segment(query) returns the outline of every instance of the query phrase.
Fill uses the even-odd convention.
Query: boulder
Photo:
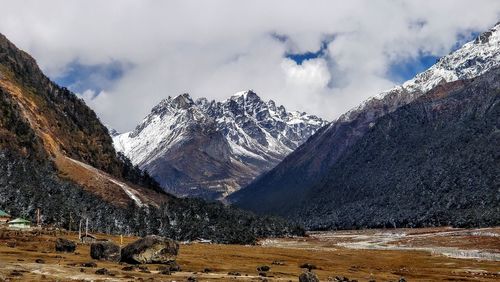
[[[317,266],[313,264],[309,263],[304,263],[300,265],[300,268],[304,268],[309,270],[310,271],[314,269],[317,269]]]
[[[157,268],[157,270],[159,273],[160,274],[167,275],[171,275],[171,273],[170,266],[161,266]]]
[[[178,243],[173,240],[164,237],[153,235],[149,235],[134,242],[128,245],[121,250],[121,261],[132,264],[144,264],[148,263],[161,264],[166,264],[175,261],[179,248]]]
[[[109,270],[105,268],[102,268],[97,270],[96,269],[95,274],[102,275],[108,275],[110,274]]]
[[[85,262],[87,263],[82,263],[81,266],[84,267],[90,267],[94,268],[98,266],[97,265],[95,262]]]
[[[121,269],[123,271],[133,271],[137,268],[134,266],[126,266]]]
[[[169,270],[172,272],[181,271],[181,267],[180,266],[177,262],[173,261],[168,263]]]
[[[257,267],[257,271],[262,272],[266,272],[270,270],[270,267],[266,265],[262,265],[262,266]]]
[[[236,272],[232,271],[234,272],[228,272],[228,275],[235,276],[241,276],[241,273],[240,272]]]
[[[285,265],[285,262],[282,260],[274,260],[272,263],[272,265],[278,265],[282,266],[280,265]]]
[[[98,242],[92,243],[90,247],[90,254],[93,259],[113,261],[119,261],[121,256],[120,247],[112,242],[108,241],[100,241]]]
[[[76,244],[72,241],[66,239],[60,238],[59,237],[56,241],[55,246],[56,251],[59,252],[66,252],[70,253],[74,252],[76,248]]]
[[[320,281],[318,277],[315,273],[310,271],[307,271],[303,273],[299,276],[299,282],[318,282]]]

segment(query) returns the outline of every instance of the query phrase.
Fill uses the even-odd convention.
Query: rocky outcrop
[[[163,237],[153,235],[149,235],[130,244],[123,248],[121,252],[121,261],[132,264],[145,264],[150,263],[163,264],[167,264],[175,261],[179,248],[178,243],[173,240]]]
[[[55,250],[58,252],[66,252],[70,253],[74,252],[76,248],[76,245],[73,241],[62,238],[58,238],[55,243]]]
[[[299,277],[299,282],[318,282],[320,281],[318,277],[315,273],[310,271],[305,271],[307,272],[303,272]]]
[[[93,259],[102,260],[115,261],[119,261],[121,256],[121,252],[120,247],[112,242],[108,241],[97,241],[99,242],[92,243],[90,247],[90,254]]]

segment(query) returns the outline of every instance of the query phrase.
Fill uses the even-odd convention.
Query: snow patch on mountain
[[[171,155],[182,154],[183,150],[193,150],[193,143],[196,143],[197,149],[223,165],[237,169],[230,178],[222,173],[220,179],[205,171],[198,171],[199,174],[207,174],[207,178],[189,182],[192,190],[225,186],[226,193],[237,190],[257,175],[272,168],[287,155],[303,143],[321,127],[329,123],[319,117],[301,112],[289,112],[282,106],[276,106],[275,101],[264,101],[252,90],[238,92],[222,102],[210,101],[205,98],[194,100],[187,94],[166,98],[153,108],[151,112],[134,130],[113,137],[116,150],[123,153],[136,165],[147,170],[152,165],[158,166],[158,161],[169,155],[168,166],[172,165],[179,173],[184,173],[185,165],[174,163],[182,158],[176,155],[175,160]],[[219,134],[224,140],[213,146],[209,140],[192,141],[206,129],[214,129],[204,139],[218,138]],[[159,180],[165,176],[152,175]]]
[[[497,23],[492,29],[479,35],[476,39],[465,44],[457,50],[439,59],[435,64],[425,71],[416,75],[413,79],[407,81],[389,90],[380,93],[366,100],[340,117],[338,121],[349,121],[353,120],[360,114],[381,101],[390,99],[393,100],[390,104],[398,107],[402,104],[410,102],[419,96],[430,90],[439,84],[464,79],[468,79],[476,77],[499,65],[500,63],[500,23]]]

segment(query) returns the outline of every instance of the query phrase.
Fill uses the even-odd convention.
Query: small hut
[[[21,218],[17,218],[8,222],[9,228],[20,229],[27,229],[31,227],[31,222],[25,219]]]
[[[85,244],[88,244],[96,242],[97,240],[95,236],[88,234],[82,234],[80,237],[80,241]]]
[[[7,224],[11,218],[11,216],[4,211],[2,210],[0,210],[0,225],[5,224]]]

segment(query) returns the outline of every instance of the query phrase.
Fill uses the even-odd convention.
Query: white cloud
[[[393,85],[387,72],[392,63],[415,58],[420,54],[444,55],[455,45],[460,36],[487,29],[497,21],[500,15],[500,0],[434,0],[412,1],[408,0],[352,1],[242,1],[228,0],[194,1],[190,0],[168,1],[131,0],[97,1],[34,0],[3,2],[0,30],[18,46],[32,54],[47,73],[53,77],[61,74],[69,63],[77,60],[82,64],[105,64],[115,60],[134,66],[96,97],[89,92],[83,95],[89,105],[94,108],[103,121],[122,131],[131,128],[145,116],[153,105],[166,96],[187,92],[196,97],[223,99],[242,89],[253,89],[266,99],[272,99],[290,109],[304,110],[331,119],[336,117],[361,101]],[[288,52],[315,52],[320,48],[323,39],[332,39],[323,57],[298,64],[283,57]],[[276,40],[271,34],[287,35],[288,40],[283,42]]]
[[[326,88],[331,78],[330,73],[327,66],[327,62],[321,58],[305,60],[303,63],[299,65],[294,61],[290,59],[284,59],[282,63],[282,67],[285,73],[286,80],[287,84],[291,87],[298,87],[305,91],[317,91]]]

